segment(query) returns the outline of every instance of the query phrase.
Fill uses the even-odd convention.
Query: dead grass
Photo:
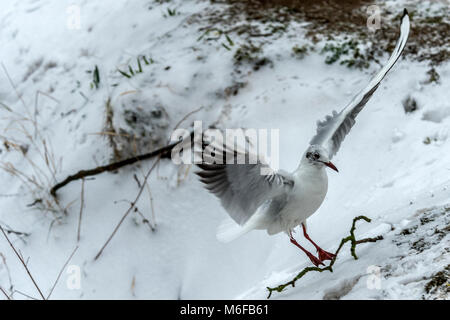
[[[56,176],[61,168],[61,159],[57,159],[53,151],[52,145],[50,141],[43,133],[38,123],[36,116],[39,110],[39,93],[58,101],[45,93],[37,92],[33,113],[22,97],[4,65],[2,65],[3,70],[9,81],[11,86],[22,105],[23,110],[16,111],[2,103],[0,104],[3,118],[8,123],[3,129],[0,138],[7,152],[11,154],[10,160],[0,161],[0,168],[11,175],[17,178],[28,191],[34,201],[29,206],[44,211],[52,212],[56,219],[60,218],[62,213],[66,212],[67,207],[62,207],[57,200],[50,196],[49,192],[50,188],[56,181]],[[18,166],[17,161],[23,162]]]

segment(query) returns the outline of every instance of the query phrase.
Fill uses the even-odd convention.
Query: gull
[[[355,119],[379,86],[382,80],[400,57],[408,38],[410,25],[408,13],[405,8],[401,21],[400,34],[396,46],[386,64],[375,76],[364,89],[359,92],[346,107],[339,112],[334,111],[322,121],[318,121],[316,135],[310,140],[310,144],[302,156],[299,166],[294,172],[290,173],[281,170],[265,175],[261,175],[261,170],[269,166],[260,159],[253,164],[224,163],[202,163],[197,165],[201,170],[196,173],[207,189],[219,198],[223,207],[234,221],[232,225],[226,224],[219,227],[217,236],[220,241],[230,241],[252,230],[266,230],[269,235],[285,232],[289,237],[290,241],[304,252],[315,266],[324,265],[322,261],[334,259],[335,255],[322,249],[309,237],[306,227],[306,219],[317,211],[323,202],[327,193],[328,183],[326,168],[339,172],[331,160],[338,151],[342,142],[355,123]],[[299,244],[292,235],[293,229],[301,224],[304,236],[317,250],[318,258]],[[238,152],[234,152],[234,161]]]

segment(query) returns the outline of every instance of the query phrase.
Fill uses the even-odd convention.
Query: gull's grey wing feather
[[[223,206],[234,221],[241,225],[245,223],[256,211],[261,205],[270,200],[286,193],[291,190],[294,184],[293,176],[285,172],[274,172],[268,175],[261,175],[261,169],[269,166],[259,161],[254,164],[208,164],[202,163],[197,166],[202,170],[195,173],[200,177],[200,181],[204,183],[206,188],[220,199]]]
[[[328,115],[323,121],[318,121],[317,126],[317,132],[310,142],[311,145],[321,145],[328,151],[330,160],[337,152],[342,142],[354,124],[356,117],[366,104],[378,87],[382,80],[400,57],[408,38],[410,27],[410,23],[408,14],[405,8],[401,22],[400,31],[400,35],[394,50],[386,64],[362,91],[354,97],[350,103],[340,112],[333,111],[332,115]]]

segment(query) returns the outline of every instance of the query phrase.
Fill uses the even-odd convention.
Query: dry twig
[[[4,294],[7,299],[7,300],[11,300],[11,299],[8,294],[4,291],[4,290],[0,285],[0,291]]]
[[[133,202],[131,202],[130,206],[123,216],[122,217],[110,236],[109,236],[107,240],[95,257],[94,260],[97,260],[101,255],[118,230],[122,224],[125,219],[129,214],[135,207],[137,202],[140,198],[144,189],[145,189],[146,183],[149,177],[153,170],[159,162],[161,158],[161,153],[156,160],[154,162],[152,166],[147,173],[144,178],[143,184],[141,186],[138,193]]]
[[[8,243],[24,267],[27,273],[42,299],[45,300],[45,298],[43,294],[33,277],[26,263],[23,258],[18,252],[12,243],[1,225],[0,226],[0,231],[2,232]]]
[[[83,177],[81,185],[81,200],[79,216],[78,224],[77,237],[77,242],[81,241],[80,240],[81,232],[81,226],[82,216],[84,204],[84,186],[85,180]]]
[[[38,300],[38,299],[30,295],[19,290],[14,290],[11,295],[13,296],[16,292],[17,293],[23,296],[32,300]]]
[[[29,236],[30,234],[30,233],[14,230],[8,227],[3,227],[3,230],[8,234],[15,234],[17,236]]]
[[[114,171],[122,167],[133,164],[140,161],[150,159],[154,157],[159,156],[159,158],[165,158],[169,157],[172,150],[175,146],[182,142],[182,140],[180,140],[153,151],[149,153],[134,156],[130,158],[116,162],[103,166],[99,166],[93,169],[86,170],[82,170],[73,175],[69,176],[61,182],[53,186],[50,190],[51,195],[56,198],[56,194],[57,190],[63,187],[69,183],[76,180],[82,179],[86,177],[96,175],[108,171]],[[201,107],[192,111],[187,114],[175,125],[174,130],[178,128],[180,124],[186,120],[190,116],[203,109],[203,107]],[[193,132],[191,132],[191,137],[193,136]]]
[[[132,158],[109,165],[110,166],[114,165],[116,169],[122,166],[137,162],[142,160],[151,158],[155,156],[158,156],[149,170],[145,176],[138,193],[134,201],[130,203],[130,207],[128,209],[122,217],[110,236],[95,257],[94,260],[97,260],[101,255],[124,221],[129,214],[135,208],[137,203],[141,196],[144,189],[146,188],[148,179],[150,175],[163,156],[167,156],[175,146],[184,141],[182,140],[167,145],[167,146],[157,150],[145,155],[139,155]],[[202,107],[190,112],[179,121],[175,126],[174,131],[184,121],[191,115],[203,109]],[[55,195],[56,190],[69,182],[73,180],[68,180],[70,177],[65,180],[68,181],[64,184],[64,180],[58,188],[52,188],[52,194]],[[151,204],[153,210],[152,199],[150,194]],[[191,132],[190,136],[193,137],[193,132]],[[151,190],[148,188],[149,192]]]
[[[57,190],[63,187],[69,183],[76,180],[82,179],[89,176],[93,176],[105,172],[110,171],[114,171],[120,168],[125,166],[130,165],[143,160],[150,159],[157,156],[160,158],[169,157],[171,150],[182,141],[178,141],[173,143],[149,153],[144,154],[140,155],[120,161],[109,164],[104,166],[100,166],[93,169],[86,170],[82,170],[73,175],[69,176],[61,182],[55,185],[51,188],[50,192],[52,196],[56,197]]]
[[[48,300],[51,296],[62,274],[62,273],[68,264],[70,260],[71,260],[78,248],[78,245],[73,251],[61,269],[50,291],[46,299]]]

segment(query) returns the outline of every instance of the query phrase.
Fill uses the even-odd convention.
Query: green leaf
[[[121,69],[117,69],[118,72],[124,76],[128,78],[131,78],[131,76],[125,72],[120,70]]]

